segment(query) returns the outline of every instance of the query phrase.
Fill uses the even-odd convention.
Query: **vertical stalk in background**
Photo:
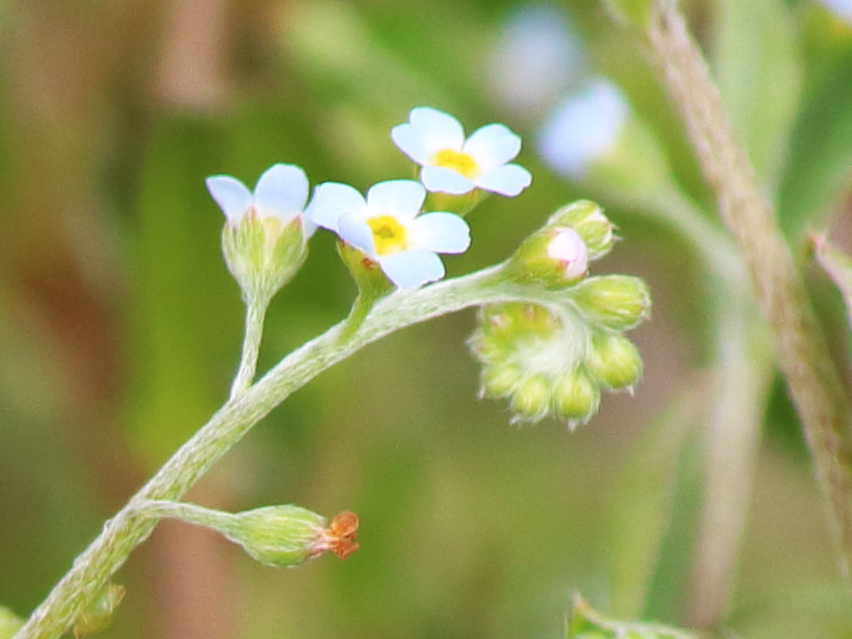
[[[670,97],[679,109],[706,179],[714,188],[723,221],[736,240],[745,258],[760,308],[771,329],[778,361],[797,409],[814,462],[818,482],[829,506],[841,552],[841,571],[848,581],[852,544],[852,443],[850,433],[850,404],[833,363],[792,256],[780,230],[772,207],[757,185],[753,168],[743,147],[736,139],[706,63],[673,0],[657,0],[653,3],[647,35]]]

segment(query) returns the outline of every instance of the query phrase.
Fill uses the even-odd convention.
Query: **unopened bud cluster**
[[[542,286],[553,298],[553,303],[546,305],[512,303],[489,306],[481,309],[478,327],[468,344],[482,364],[480,395],[508,399],[516,422],[538,422],[546,416],[565,420],[571,428],[589,420],[599,409],[602,391],[632,390],[642,375],[642,360],[636,347],[623,333],[647,318],[650,308],[650,296],[646,284],[638,278],[619,276],[587,277],[588,263],[607,254],[615,241],[614,226],[594,202],[578,201],[555,212],[543,228],[525,241],[507,265],[507,275],[515,281]]]

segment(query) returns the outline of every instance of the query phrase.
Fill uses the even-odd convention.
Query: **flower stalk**
[[[192,486],[259,421],[292,393],[334,364],[347,358],[361,348],[399,329],[442,315],[469,307],[512,302],[524,302],[548,306],[561,298],[558,293],[518,285],[503,275],[504,265],[498,265],[466,276],[437,283],[422,289],[398,291],[378,301],[359,328],[345,342],[339,339],[346,322],[336,325],[320,336],[308,342],[284,358],[255,384],[236,394],[197,431],[127,504],[124,508],[105,524],[103,531],[75,561],[72,567],[16,635],[14,639],[55,639],[74,623],[80,614],[102,591],[109,579],[124,563],[131,552],[151,534],[160,517],[146,513],[145,504],[150,501],[163,500],[176,501]]]

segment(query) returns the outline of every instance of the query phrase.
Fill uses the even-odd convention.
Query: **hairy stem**
[[[667,90],[680,110],[706,178],[715,190],[722,219],[737,242],[745,258],[759,306],[770,327],[778,360],[803,425],[805,436],[813,458],[818,482],[832,513],[841,552],[841,571],[848,578],[852,546],[852,443],[850,433],[850,403],[845,394],[791,254],[778,225],[771,205],[758,187],[753,168],[741,143],[736,140],[717,89],[710,76],[706,63],[673,0],[655,0],[648,33],[653,54],[661,69]]]
[[[230,400],[234,399],[245,391],[253,382],[255,375],[260,345],[262,338],[264,318],[269,303],[267,299],[259,300],[253,299],[246,304],[245,333],[242,348],[240,365],[230,391]]]
[[[261,379],[245,391],[233,397],[202,427],[104,527],[103,531],[74,562],[72,567],[13,639],[56,639],[73,622],[123,564],[131,551],[149,536],[159,519],[146,511],[147,500],[178,500],[198,479],[260,420],[292,393],[334,364],[345,359],[361,348],[399,329],[467,307],[515,301],[545,304],[553,301],[554,293],[538,291],[507,282],[502,274],[502,265],[463,277],[442,282],[415,291],[397,291],[378,302],[358,329],[345,342],[339,339],[344,323],[338,324],[285,357]]]

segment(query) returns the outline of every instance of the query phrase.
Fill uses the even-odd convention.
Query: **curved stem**
[[[246,304],[245,333],[242,348],[240,366],[231,388],[230,395],[231,400],[244,392],[254,380],[263,330],[264,317],[270,300],[259,300],[253,299]]]
[[[467,276],[438,283],[419,290],[396,292],[379,301],[358,329],[345,341],[338,340],[345,323],[337,324],[322,335],[308,342],[284,358],[261,379],[245,391],[231,399],[189,440],[172,457],[105,526],[101,534],[74,562],[72,567],[16,635],[14,639],[56,639],[69,626],[123,564],[131,551],[148,537],[159,519],[145,512],[146,500],[177,500],[218,460],[260,420],[292,393],[334,364],[345,359],[361,348],[401,328],[468,307],[487,304],[517,301],[545,304],[552,302],[554,293],[526,288],[505,280],[500,265]]]
[[[832,515],[841,558],[842,573],[848,578],[852,547],[852,430],[850,404],[834,365],[790,251],[781,232],[771,205],[760,189],[746,151],[734,135],[719,94],[698,46],[690,34],[674,0],[654,0],[648,34],[652,51],[661,69],[667,90],[680,110],[706,179],[715,190],[722,219],[734,237],[745,259],[759,306],[771,330],[780,367],[784,374],[799,415],[815,466],[816,476]]]

